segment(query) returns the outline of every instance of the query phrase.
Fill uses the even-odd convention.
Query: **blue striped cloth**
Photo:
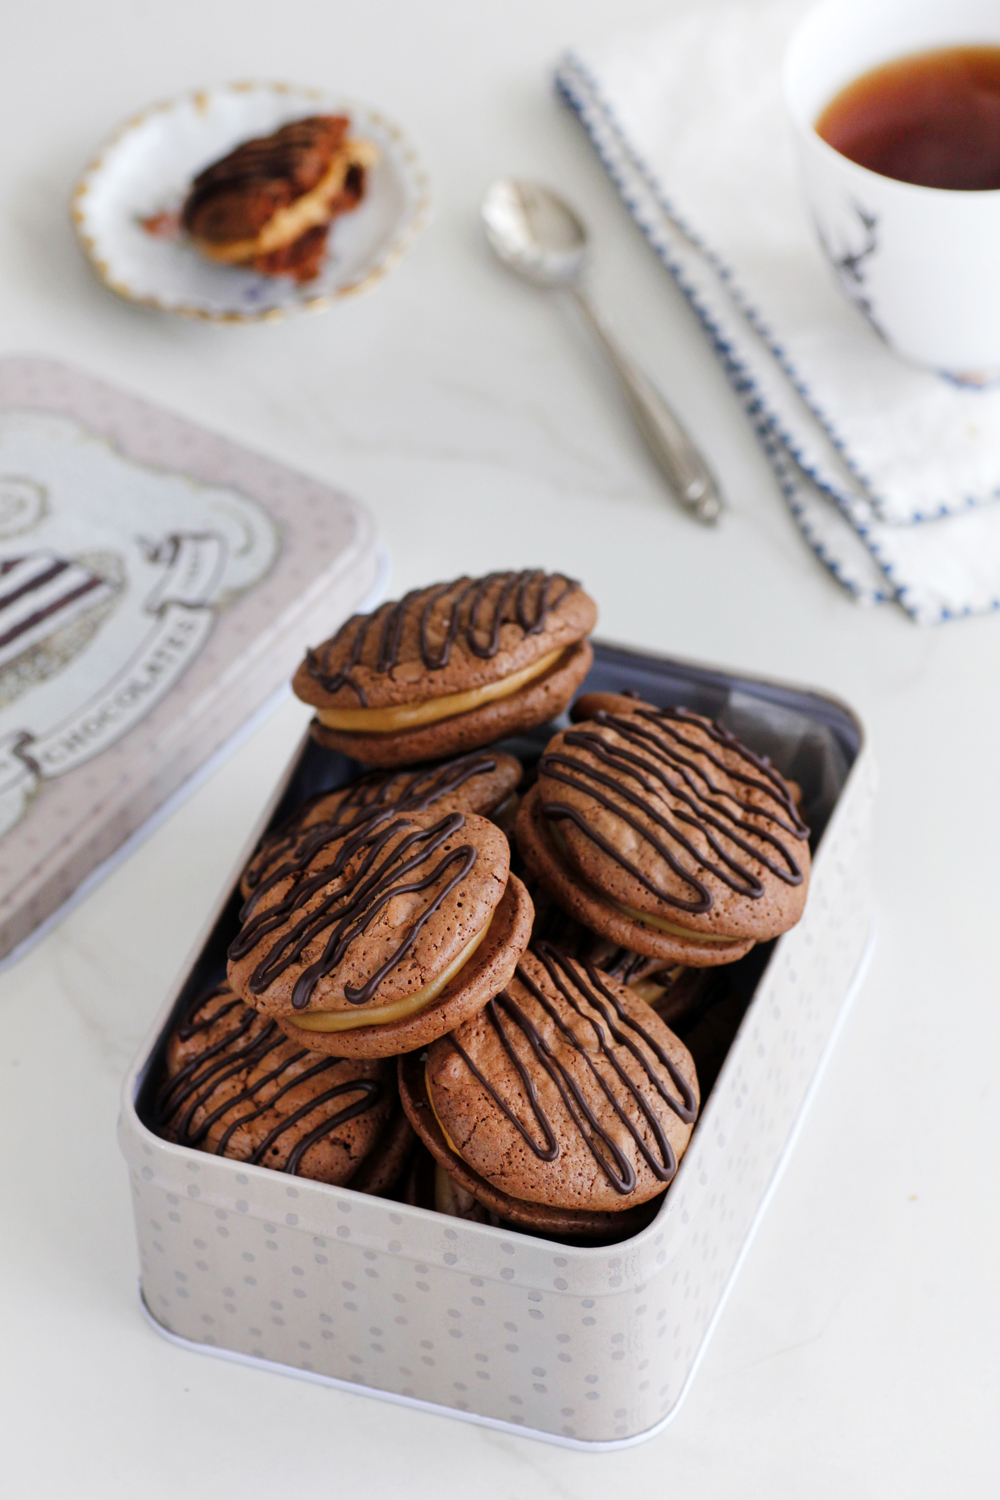
[[[817,246],[795,180],[794,154],[780,94],[780,56],[805,0],[679,7],[651,32],[621,37],[596,51],[567,53],[556,70],[556,89],[579,116],[628,210],[693,305],[749,414],[804,537],[838,581],[862,602],[897,602],[915,619],[928,624],[1000,607],[1000,387],[967,388],[901,362],[882,344],[838,290]]]

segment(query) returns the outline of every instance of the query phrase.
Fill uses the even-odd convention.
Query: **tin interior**
[[[595,661],[581,691],[632,691],[656,705],[680,705],[719,721],[801,787],[814,856],[862,744],[861,726],[848,709],[829,698],[793,687],[740,677],[595,642]],[[225,976],[227,948],[239,929],[238,914],[242,903],[237,880],[176,998],[174,1006],[139,1072],[134,1108],[143,1124],[155,1132],[153,1103],[164,1047],[175,1022],[198,996]],[[678,1031],[685,1041],[700,1023],[708,1076],[702,1076],[702,1114],[724,1058],[770,959],[774,943],[759,945],[742,960],[720,971],[728,980],[725,1004],[713,1013],[714,991]],[[276,827],[306,798],[350,781],[360,769],[357,763],[310,740],[306,741],[265,826]],[[529,768],[536,763],[553,731],[567,721],[562,720],[501,743]]]

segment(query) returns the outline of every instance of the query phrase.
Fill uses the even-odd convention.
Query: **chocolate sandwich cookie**
[[[290,275],[301,282],[318,275],[331,219],[354,209],[363,197],[366,173],[378,156],[372,144],[349,138],[350,121],[345,116],[314,116],[290,122],[272,134],[246,141],[198,174],[182,209],[180,221],[201,253],[215,261],[248,267],[268,275]]]
[[[656,708],[622,697],[619,709],[597,708],[593,718],[553,737],[539,763],[537,783],[523,800],[516,826],[517,845],[529,869],[563,907],[591,929],[643,955],[697,967],[726,964],[742,956],[757,942],[773,938],[796,924],[805,903],[810,866],[808,835],[788,786],[774,768],[721,726],[683,708]]]
[[[293,678],[294,693],[318,710],[313,732],[321,743],[372,765],[395,766],[475,748],[537,726],[561,713],[589,670],[593,652],[585,638],[596,621],[596,605],[576,582],[561,575],[528,570],[461,579],[414,591],[368,615],[353,616],[333,638],[308,654]]]
[[[533,909],[523,885],[509,874],[509,845],[499,829],[482,817],[458,812],[403,812],[389,806],[315,850],[307,846],[265,874],[241,912],[242,929],[229,949],[229,979],[235,991],[306,1047],[354,1057],[386,1057],[423,1046],[476,1012],[506,983],[529,939]]]
[[[562,909],[545,889],[529,877],[526,883],[535,908],[532,943],[547,942],[567,956],[588,962],[623,983],[648,1004],[670,1025],[698,1005],[705,984],[706,971],[639,954],[593,932]]]
[[[265,837],[243,875],[240,887],[245,898],[257,887],[264,872],[288,859],[300,860],[304,849],[315,851],[372,812],[393,806],[402,811],[428,811],[474,813],[498,819],[508,805],[517,801],[513,793],[522,775],[521,763],[513,756],[496,750],[475,753],[403,771],[375,772],[305,801],[279,829]]]
[[[224,984],[200,999],[173,1031],[167,1046],[164,1077],[154,1106],[159,1134],[175,1143],[281,1171],[371,1193],[386,1192],[398,1180],[412,1147],[413,1134],[399,1105],[393,1065],[384,1060],[323,1057],[289,1040],[275,1023],[247,1005]]]
[[[681,1037],[694,1059],[704,1099],[714,1086],[752,997],[745,984],[735,982],[738,970],[724,968],[707,971],[714,981],[707,989],[694,1014],[685,1016],[677,1026]]]
[[[499,1226],[502,1222],[498,1216],[482,1206],[468,1191],[452,1178],[424,1146],[419,1141],[403,1180],[401,1195],[403,1201],[413,1206],[431,1210],[469,1222],[486,1223]]]
[[[596,939],[586,955],[595,966],[628,987],[635,995],[653,1008],[664,1022],[671,1026],[698,1005],[706,982],[707,970],[650,958],[604,940]]]
[[[417,1133],[450,1176],[482,1204],[505,1220],[558,1234],[599,1236],[641,1228],[655,1209],[643,1208],[666,1190],[687,1145],[699,1107],[698,1085],[691,1056],[655,1013],[624,986],[587,963],[573,961],[544,944],[524,955],[510,984],[477,1015],[431,1046],[424,1061],[414,1055],[399,1059],[402,1103]]]

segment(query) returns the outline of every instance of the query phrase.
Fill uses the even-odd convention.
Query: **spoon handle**
[[[714,525],[722,514],[723,502],[717,481],[694,443],[651,381],[630,361],[581,287],[572,287],[573,295],[618,377],[634,420],[651,454],[678,502],[703,524]]]

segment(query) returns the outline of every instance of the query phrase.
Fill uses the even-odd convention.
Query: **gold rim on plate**
[[[398,151],[416,200],[399,231],[395,233],[375,264],[361,276],[325,292],[301,295],[285,306],[267,308],[259,312],[211,311],[201,307],[168,303],[153,295],[144,295],[114,276],[106,260],[99,255],[94,237],[86,232],[83,204],[95,176],[103,169],[108,154],[130,133],[148,122],[155,114],[169,112],[189,98],[198,112],[205,113],[212,93],[264,91],[318,102],[331,97],[327,90],[264,80],[245,80],[208,89],[199,89],[154,103],[128,118],[105,141],[84,170],[71,195],[70,212],[79,241],[101,284],[132,303],[193,319],[217,323],[254,323],[279,321],[299,311],[321,312],[341,299],[367,291],[396,267],[427,223],[431,201],[429,178],[415,149],[401,127],[373,108],[343,98],[337,104],[347,112],[358,111],[384,131]]]

